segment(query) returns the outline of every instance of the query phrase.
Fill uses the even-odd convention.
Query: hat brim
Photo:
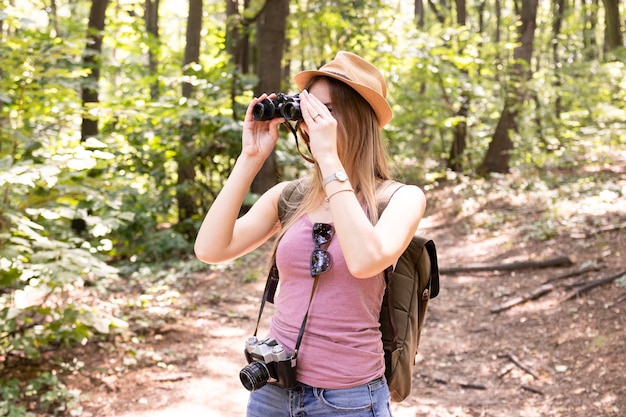
[[[299,89],[303,90],[307,85],[311,79],[317,76],[327,77],[336,79],[348,85],[352,88],[368,102],[376,114],[380,129],[381,128],[391,121],[393,116],[391,108],[387,100],[374,90],[361,84],[353,82],[340,75],[329,72],[317,70],[306,70],[295,75],[294,80]]]

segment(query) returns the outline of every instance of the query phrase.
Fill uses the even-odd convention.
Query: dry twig
[[[505,354],[503,355],[499,355],[499,357],[507,358],[517,366],[524,371],[532,376],[536,379],[540,378],[538,372],[534,370],[534,369],[520,361],[514,354]]]
[[[490,311],[493,313],[498,313],[511,308],[514,306],[530,300],[534,300],[550,292],[554,289],[554,286],[550,284],[545,284],[541,286],[536,288],[525,295],[516,297],[504,303],[492,308]]]
[[[540,395],[544,395],[544,393],[540,390],[537,388],[527,385],[521,385],[521,388],[527,391],[535,393]]]
[[[588,272],[593,272],[598,271],[602,268],[597,265],[590,265],[577,270],[566,273],[547,279],[543,284],[548,284],[557,281],[562,280],[576,276],[581,275]]]
[[[620,278],[626,274],[626,269],[614,275],[598,279],[587,283],[581,282],[581,286],[565,295],[561,300],[561,302],[567,301],[580,295],[594,288],[605,284],[610,283]]]

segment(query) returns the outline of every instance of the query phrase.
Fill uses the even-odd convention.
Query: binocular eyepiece
[[[298,94],[292,95],[288,95],[280,92],[274,99],[267,98],[253,107],[253,118],[258,121],[265,121],[277,118],[282,117],[289,121],[301,121],[303,119],[300,107],[300,100]]]

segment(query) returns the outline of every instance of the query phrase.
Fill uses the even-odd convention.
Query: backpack
[[[384,272],[386,287],[379,319],[385,359],[385,375],[393,402],[399,402],[410,396],[411,390],[413,369],[429,299],[437,296],[439,292],[439,277],[435,243],[431,240],[415,235],[395,265],[388,267]],[[292,182],[285,187],[279,200],[278,212],[281,225],[287,220],[290,207],[301,201],[306,189],[300,179]],[[387,180],[377,189],[379,216],[383,211],[393,194],[404,185],[395,181]],[[278,272],[273,260],[263,299],[273,303],[273,296],[278,283]]]

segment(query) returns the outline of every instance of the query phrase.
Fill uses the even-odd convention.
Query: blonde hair
[[[371,223],[375,224],[378,218],[378,210],[376,202],[376,187],[379,181],[391,179],[387,162],[387,151],[383,141],[377,118],[372,108],[366,100],[353,89],[343,82],[329,77],[318,76],[311,79],[306,87],[307,90],[320,80],[324,80],[328,83],[332,105],[332,115],[337,121],[338,155],[355,191],[360,192],[364,199]],[[287,213],[290,213],[278,234],[275,244],[277,245],[281,238],[295,220],[318,207],[326,196],[321,173],[317,165],[313,166],[309,180],[301,182],[298,186],[305,188],[299,191],[304,195],[301,201],[287,201]],[[308,145],[309,138],[306,132],[298,125],[298,133]]]

